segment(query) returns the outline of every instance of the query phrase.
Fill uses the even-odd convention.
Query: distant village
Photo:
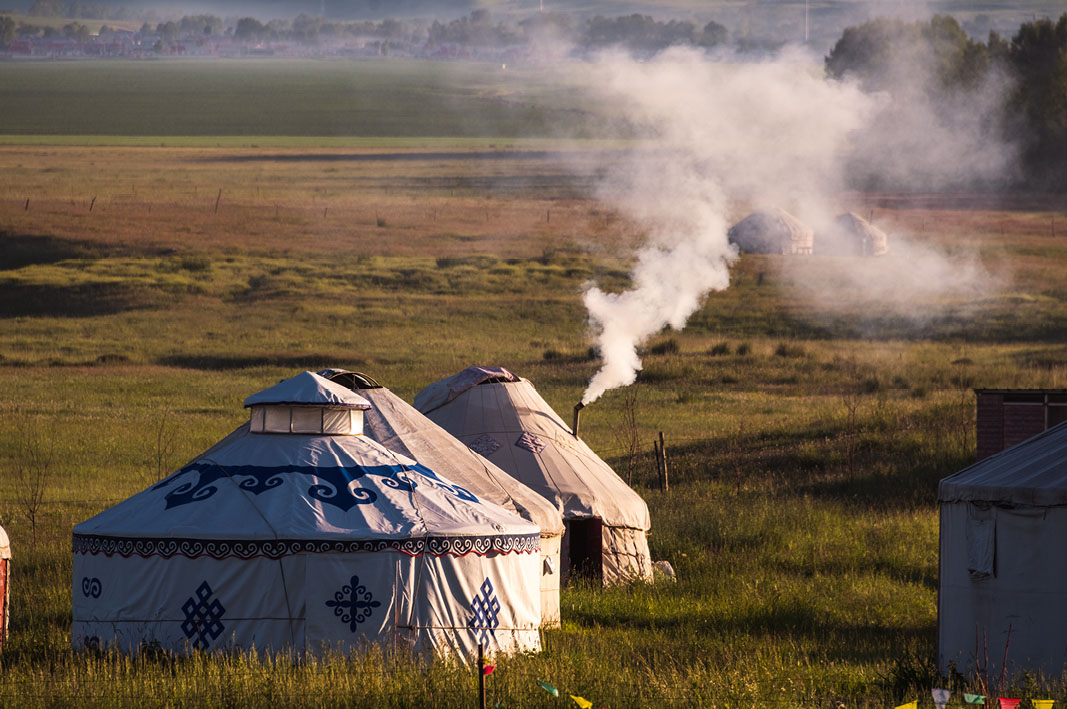
[[[447,23],[430,19],[366,21],[338,21],[302,14],[292,19],[263,22],[251,17],[225,19],[212,15],[197,15],[164,22],[146,22],[137,30],[129,19],[111,25],[105,20],[94,22],[95,32],[85,22],[57,20],[78,9],[71,6],[44,21],[32,16],[17,19],[0,15],[0,59],[62,59],[120,57],[125,58],[278,56],[283,57],[401,57],[447,59],[471,59],[509,62],[618,45],[650,54],[676,44],[713,48],[731,41],[726,28],[712,21],[702,27],[686,21],[658,21],[646,15],[578,19],[568,14],[540,13],[511,24],[498,22],[484,8]]]

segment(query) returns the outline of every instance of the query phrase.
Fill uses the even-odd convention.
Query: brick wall
[[[1045,430],[1045,409],[1044,405],[1028,404],[1004,404],[1004,417],[1003,448],[1007,448],[1031,437]]]
[[[977,460],[981,460],[1004,449],[1004,414],[1003,395],[997,394],[979,394],[977,398],[976,435]]]

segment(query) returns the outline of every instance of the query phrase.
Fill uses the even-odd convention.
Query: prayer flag
[[[1021,699],[1013,699],[1001,697],[998,698],[1000,709],[1016,709],[1021,701]]]
[[[985,705],[985,695],[974,694],[966,693],[965,691],[964,696],[965,703],[970,704],[977,704]]]
[[[555,697],[559,697],[559,693],[558,689],[551,685],[545,682],[538,680],[538,684],[547,692],[551,695]]]
[[[491,664],[487,664],[483,666],[483,675],[488,675],[492,673],[495,669],[496,665],[495,664],[489,665]]]
[[[894,709],[917,709],[917,700],[915,700],[898,706]]]
[[[1054,704],[1055,700],[1044,699],[1040,700],[1036,699],[1032,699],[1031,702],[1035,709],[1052,709]]]
[[[570,695],[573,701],[582,709],[589,709],[593,706],[592,702],[582,697],[574,695]]]
[[[937,709],[945,709],[951,695],[952,694],[950,690],[942,688],[935,688],[931,690],[932,697]]]

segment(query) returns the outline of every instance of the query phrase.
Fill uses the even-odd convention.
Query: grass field
[[[572,77],[546,67],[504,68],[498,63],[411,61],[257,59],[231,59],[52,62],[7,62],[0,74],[0,94],[5,98],[0,117],[0,135],[213,136],[474,137],[565,136],[591,137],[590,124],[596,119],[581,103],[581,93]]]
[[[413,706],[470,704],[474,681],[460,668],[371,655],[298,662],[233,656],[164,657],[75,654],[69,649],[71,526],[142,488],[216,441],[243,420],[242,398],[301,369],[331,365],[362,369],[408,400],[424,385],[474,363],[505,365],[533,381],[557,411],[568,412],[594,370],[580,296],[590,278],[613,291],[629,284],[630,248],[641,234],[592,196],[591,183],[611,144],[533,141],[278,138],[263,144],[206,136],[192,139],[101,139],[109,146],[16,137],[0,141],[0,406],[0,517],[15,553],[12,638],[0,655],[0,706]],[[647,499],[652,512],[652,556],[672,561],[677,584],[563,591],[563,628],[545,632],[542,655],[504,659],[490,681],[490,705],[563,707],[535,684],[539,679],[605,706],[885,707],[925,696],[936,682],[977,690],[976,678],[938,678],[934,664],[937,584],[936,482],[974,459],[973,386],[1066,387],[1067,235],[1050,235],[1063,206],[1055,197],[849,195],[839,201],[932,246],[968,250],[992,269],[1009,274],[997,291],[974,301],[926,303],[937,315],[917,322],[887,310],[812,304],[796,295],[796,278],[820,278],[827,261],[815,257],[788,271],[780,258],[746,256],[733,268],[731,289],[710,296],[683,332],[664,332],[648,346],[635,404],[643,450],[631,460],[622,444],[626,391],[611,391],[583,414],[584,436]],[[27,452],[27,429],[56,451],[35,530],[11,470]],[[658,430],[669,443],[672,490],[656,490],[650,448]],[[1026,677],[1009,696],[1067,696],[1063,679]]]

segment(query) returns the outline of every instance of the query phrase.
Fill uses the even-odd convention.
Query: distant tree
[[[946,88],[971,89],[983,80],[991,63],[988,46],[971,40],[953,17],[937,15],[925,22],[906,23],[896,19],[880,18],[846,29],[827,57],[825,63],[827,73],[836,79],[849,75],[859,79],[866,87],[876,89],[927,88],[934,91]],[[922,86],[925,79],[933,80],[933,84]]]
[[[179,26],[182,34],[194,34],[206,36],[216,35],[221,35],[225,28],[223,20],[215,15],[205,14],[183,16],[179,22]]]
[[[80,41],[85,41],[89,39],[91,35],[87,26],[81,23],[75,22],[67,24],[63,28],[63,36],[69,39],[74,39]]]
[[[611,18],[595,15],[585,26],[581,41],[586,46],[594,48],[610,46],[622,46],[634,52],[653,53],[674,45],[696,45],[701,38],[693,23],[673,20],[666,23],[658,22],[649,15],[634,14]]]
[[[34,0],[28,11],[29,16],[42,17],[56,17],[63,16],[65,9],[66,9],[60,0]]]
[[[1025,126],[1021,134],[1025,144],[1024,155],[1031,177],[1059,187],[1067,185],[1067,178],[1062,167],[1067,159],[1067,12],[1056,23],[1047,18],[1023,24],[1011,42],[1008,58],[1017,84],[1011,100],[1013,113],[1021,117]]]
[[[700,46],[707,47],[714,47],[723,45],[727,43],[729,36],[727,28],[722,25],[712,21],[706,24],[701,33],[699,39]]]
[[[9,16],[0,16],[0,48],[7,48],[14,40],[16,33],[16,22]]]
[[[176,42],[180,35],[180,27],[176,22],[172,21],[158,24],[155,30],[164,44],[170,44]]]
[[[291,28],[291,37],[297,41],[307,44],[313,44],[318,42],[321,29],[323,23],[322,19],[318,17],[314,17],[301,13],[292,21]]]
[[[248,41],[256,41],[262,39],[266,33],[267,29],[263,24],[254,18],[248,17],[238,19],[234,32],[234,38],[239,40]]]

